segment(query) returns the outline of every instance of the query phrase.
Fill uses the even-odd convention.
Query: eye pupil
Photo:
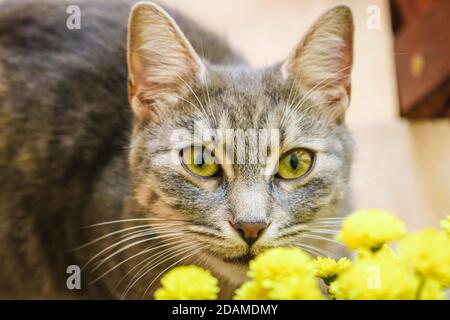
[[[195,175],[202,177],[212,177],[216,175],[219,171],[219,167],[214,161],[212,157],[212,152],[204,148],[200,148],[195,146],[191,146],[182,150],[180,154],[182,163],[185,169]]]
[[[296,154],[294,152],[290,158],[290,165],[292,169],[292,170],[296,170],[298,168],[299,160]]]
[[[311,152],[305,149],[296,149],[285,153],[285,154],[280,157],[278,170],[277,175],[280,179],[290,180],[299,178],[309,173],[312,165],[313,156]]]
[[[195,162],[194,162],[196,166],[200,168],[204,165],[204,161],[202,152],[198,152],[196,156]]]

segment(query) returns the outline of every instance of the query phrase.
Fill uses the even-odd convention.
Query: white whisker
[[[313,239],[326,241],[334,243],[342,246],[343,244],[334,239],[327,238],[322,236],[311,234],[305,234],[303,233],[298,236],[300,237]]]
[[[163,243],[155,246],[155,245],[149,247],[125,259],[118,263],[113,267],[112,267],[91,282],[92,283],[96,282],[97,281],[113,271],[128,261],[133,259],[143,254],[162,248],[167,246],[171,246],[180,242],[184,243],[187,241],[184,239],[177,239],[179,240],[167,243]]]
[[[158,280],[161,275],[174,266],[190,257],[199,252],[203,249],[207,247],[207,245],[201,247],[196,250],[195,250],[190,254],[178,260],[167,267],[160,272],[147,287],[142,296],[141,295],[141,299],[145,299],[144,298],[148,291],[156,280]]]
[[[125,228],[112,232],[97,238],[85,244],[70,250],[68,251],[77,251],[87,247],[97,242],[117,234],[127,231],[137,229],[141,229],[158,230],[168,228],[174,226],[179,226],[183,224],[144,224],[146,225],[142,225]],[[142,232],[142,230],[139,230],[139,231],[128,233],[125,235],[118,238],[119,239],[124,237],[138,232]]]
[[[315,254],[324,257],[328,257],[328,256],[333,258],[336,259],[336,255],[326,250],[315,247],[307,244],[294,242],[296,245],[303,249],[308,249],[317,253]]]
[[[133,281],[134,278],[129,282],[134,281],[129,285],[122,296],[123,300],[129,292],[136,283],[152,270],[163,263],[175,257],[184,254],[199,245],[196,242],[195,244],[188,247],[182,248],[181,249],[176,251],[178,253],[173,252],[167,257],[164,259],[153,265],[149,264],[149,268],[146,268],[143,272],[137,279]]]
[[[204,106],[200,100],[198,96],[193,89],[182,77],[177,74],[177,76],[186,86],[194,96],[200,105],[204,113],[203,113],[206,118],[210,118],[207,116],[208,114]]]
[[[117,242],[100,251],[100,252],[95,255],[90,259],[89,258],[88,262],[81,268],[84,269],[94,260],[102,254],[123,243],[136,238],[144,236],[154,234],[152,233],[147,233],[143,232],[142,234],[134,235],[132,236]],[[135,245],[148,241],[149,241],[162,238],[170,237],[176,235],[183,235],[183,233],[174,233],[170,234],[166,234],[160,235],[154,237],[146,238],[146,239],[134,242],[132,243]],[[93,269],[93,271],[98,268],[98,266]],[[103,259],[103,261],[101,264],[105,261],[107,260]],[[131,247],[128,244],[127,248]],[[123,250],[119,251],[122,252]]]
[[[187,220],[175,219],[157,218],[151,217],[153,218],[135,218],[125,219],[115,220],[103,222],[98,223],[84,227],[87,228],[101,226],[107,225],[109,224],[122,223],[140,221],[171,221],[188,222]]]
[[[153,261],[157,258],[163,255],[167,252],[175,249],[184,247],[188,244],[194,243],[192,241],[188,242],[184,239],[183,239],[175,241],[169,242],[166,244],[171,246],[174,245],[173,247],[170,247],[158,252],[157,253],[145,258],[141,261],[132,267],[119,281],[113,289],[113,291],[116,291],[124,280],[135,270],[141,265],[149,262],[150,261],[148,260]],[[175,244],[181,243],[181,245],[177,245]],[[140,270],[135,273],[138,274],[141,269]],[[132,279],[136,277],[134,276],[133,275]],[[164,246],[161,245],[159,248]]]
[[[334,79],[335,76],[348,69],[352,67],[351,66],[347,66],[331,74],[327,77],[323,79],[316,84],[304,94],[301,100],[297,102],[294,106],[290,105],[289,106],[290,111],[289,109],[288,115],[287,117],[283,117],[283,122],[289,120],[292,116],[296,112],[300,109],[310,96],[315,92],[326,86],[330,83],[337,80],[342,79],[351,75],[348,75],[341,77],[337,79]],[[306,112],[308,110],[303,110]]]

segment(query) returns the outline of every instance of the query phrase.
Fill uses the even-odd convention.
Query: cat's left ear
[[[129,99],[134,112],[139,119],[147,120],[157,117],[158,109],[168,108],[175,104],[186,95],[191,85],[205,73],[205,67],[200,58],[173,19],[159,6],[149,2],[141,2],[134,5],[130,14],[128,30],[128,49],[127,56],[128,60],[129,92]]]
[[[293,85],[307,93],[312,97],[315,96],[323,100],[324,104],[329,104],[333,109],[332,113],[343,114],[349,103],[351,87],[350,77],[353,58],[353,20],[350,8],[344,5],[339,5],[328,11],[318,19],[316,23],[312,26],[299,44],[284,63],[282,67],[283,76]]]

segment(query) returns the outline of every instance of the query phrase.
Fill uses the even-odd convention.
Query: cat
[[[176,265],[196,264],[209,270],[220,279],[221,298],[231,298],[233,290],[244,281],[249,259],[267,248],[282,246],[297,246],[314,255],[331,255],[333,239],[340,217],[348,212],[351,205],[349,183],[354,144],[345,123],[345,113],[350,100],[350,79],[353,53],[353,24],[351,10],[345,5],[336,6],[322,15],[284,61],[265,68],[254,69],[220,38],[175,11],[150,2],[112,0],[27,1],[0,2],[0,298],[104,299],[111,298],[151,299],[163,273]],[[204,159],[208,146],[174,143],[173,135],[178,129],[192,135],[195,130],[224,129],[244,130],[271,128],[279,132],[279,149],[268,150],[269,158],[276,154],[274,167],[265,174],[261,171],[268,163],[230,162]],[[70,30],[66,27],[68,5],[80,6],[82,28]],[[80,266],[81,288],[68,288],[69,266]]]

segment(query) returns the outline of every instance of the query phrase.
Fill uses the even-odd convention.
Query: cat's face
[[[217,266],[229,265],[241,267],[248,259],[266,248],[277,246],[303,246],[308,252],[307,237],[315,234],[305,232],[306,227],[325,230],[331,223],[320,224],[318,219],[335,216],[340,213],[346,196],[352,155],[350,137],[342,121],[349,97],[352,26],[351,15],[346,7],[339,7],[324,15],[286,61],[270,68],[255,70],[247,67],[215,66],[201,60],[171,19],[157,7],[146,4],[135,7],[130,22],[129,55],[130,81],[130,101],[136,116],[130,151],[130,164],[134,186],[134,194],[138,204],[148,210],[148,217],[155,217],[154,224],[174,222],[170,230],[184,232],[185,241],[192,244],[192,252]]]

